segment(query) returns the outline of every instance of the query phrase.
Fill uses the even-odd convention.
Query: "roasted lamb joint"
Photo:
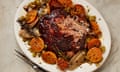
[[[67,13],[59,9],[55,10],[53,10],[50,15],[46,15],[43,17],[41,19],[39,23],[40,27],[39,25],[40,29],[40,32],[45,42],[48,46],[48,49],[54,50],[53,47],[54,45],[57,49],[58,48],[63,51],[67,51],[72,50],[76,51],[80,49],[83,49],[84,47],[86,36],[88,31],[87,28],[88,30],[88,25],[85,24],[89,24],[86,21],[82,20],[80,21],[79,19],[75,19],[75,18],[65,14]]]

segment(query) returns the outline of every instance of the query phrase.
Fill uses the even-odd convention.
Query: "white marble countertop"
[[[17,43],[16,42],[13,27],[13,22],[16,10],[17,10],[17,8],[23,0],[0,0],[0,72],[34,72],[31,67],[15,56],[14,48],[15,49],[20,49]],[[112,37],[112,46],[110,54],[107,60],[101,68],[96,71],[97,72],[120,72],[120,54],[120,37],[120,22],[119,24],[120,18],[120,0],[86,0],[89,2],[100,11],[100,12],[108,24]]]

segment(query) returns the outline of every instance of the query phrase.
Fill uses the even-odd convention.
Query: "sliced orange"
[[[37,23],[39,19],[38,16],[34,21],[29,24],[30,29],[31,28],[34,27]]]
[[[33,22],[36,18],[37,14],[37,10],[31,10],[30,12],[29,10],[26,16],[27,23],[29,23]]]
[[[47,51],[42,53],[42,58],[46,63],[51,64],[55,64],[57,60],[57,58],[56,54],[51,51]]]
[[[101,61],[102,59],[102,52],[100,48],[98,48],[94,47],[90,49],[87,54],[87,59],[91,62],[96,63]]]
[[[88,49],[95,47],[98,47],[99,48],[101,44],[101,41],[99,39],[95,38],[94,38],[90,40],[87,45]]]
[[[34,52],[41,52],[43,50],[44,46],[44,40],[43,42],[42,38],[38,37],[36,38],[32,38],[31,42],[30,40],[31,51]]]

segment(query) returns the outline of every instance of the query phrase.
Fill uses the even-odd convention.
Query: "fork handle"
[[[35,65],[34,64],[33,69],[37,72],[48,72],[48,71],[41,68]]]

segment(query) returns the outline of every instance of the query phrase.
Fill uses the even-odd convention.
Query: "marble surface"
[[[34,70],[28,65],[23,61],[15,56],[14,48],[15,49],[20,49],[15,39],[15,37],[13,27],[13,22],[16,10],[17,10],[17,8],[23,0],[0,0],[0,72],[34,72]],[[112,46],[110,54],[108,58],[102,67],[100,68],[96,71],[94,72],[120,72],[120,54],[120,37],[120,22],[119,24],[120,18],[120,0],[86,0],[89,2],[95,7],[98,9],[98,10],[102,15],[108,24],[108,26],[110,30],[112,38]]]

